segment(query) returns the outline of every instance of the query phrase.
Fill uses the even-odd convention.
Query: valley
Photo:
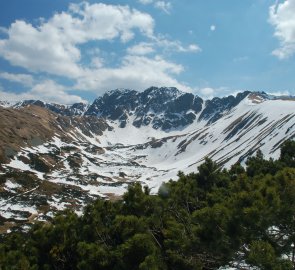
[[[270,96],[264,93],[243,92],[238,95],[204,101],[200,98],[191,94],[181,92],[174,88],[150,88],[143,92],[138,92],[131,90],[117,90],[109,92],[97,99],[90,106],[78,104],[66,106],[33,101],[28,101],[7,106],[1,109],[1,135],[0,197],[0,212],[1,232],[8,232],[19,226],[23,229],[29,228],[34,220],[50,220],[57,211],[69,208],[80,214],[86,204],[98,198],[118,200],[127,189],[129,183],[138,182],[150,188],[152,193],[156,193],[163,182],[175,179],[180,170],[186,173],[195,172],[206,156],[210,157],[222,167],[228,168],[238,162],[244,165],[248,156],[254,155],[259,148],[267,158],[278,158],[279,149],[283,142],[295,137],[295,104],[293,99]]]

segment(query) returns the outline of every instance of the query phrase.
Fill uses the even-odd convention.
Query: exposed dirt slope
[[[109,127],[105,122],[105,121],[96,117],[86,116],[81,116],[69,117],[56,114],[44,108],[32,105],[21,109],[1,108],[0,106],[0,162],[3,163],[13,156],[19,151],[21,147],[32,146],[37,146],[51,139],[55,134],[58,135],[65,140],[70,139],[68,133],[75,128],[79,128],[83,134],[91,137],[92,134],[101,135],[103,131]]]

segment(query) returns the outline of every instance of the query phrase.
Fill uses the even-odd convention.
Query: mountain
[[[196,117],[196,116],[202,109],[203,100],[197,96],[189,93],[184,93],[175,88],[160,88],[152,87],[142,92],[137,92],[133,90],[117,90],[109,92],[94,101],[94,102],[85,113],[87,115],[95,115],[107,118],[107,119],[119,121],[121,129],[122,128],[126,127],[128,120],[132,121],[132,125],[138,128],[145,126],[152,126],[153,129],[157,129],[168,130],[192,124]]]
[[[63,105],[52,103],[48,103],[38,100],[24,100],[26,101],[18,102],[11,107],[15,108],[19,108],[26,107],[30,105],[35,105],[49,110],[58,114],[68,116],[83,115],[88,108],[88,105],[84,103],[76,103],[72,105]]]
[[[1,119],[0,124],[0,161],[4,162],[13,157],[24,147],[32,148],[43,144],[57,136],[64,142],[70,142],[77,137],[77,130],[88,136],[98,135],[102,135],[107,128],[111,128],[103,119],[91,116],[87,116],[69,117],[57,114],[46,109],[42,106],[36,105],[26,105],[25,107],[18,109],[4,108],[0,108]]]
[[[291,97],[274,97],[265,93],[245,92],[232,96],[204,100],[192,94],[182,92],[175,88],[160,88],[152,87],[142,92],[125,89],[109,91],[89,105],[83,104],[65,105],[51,104],[40,101],[24,101],[11,106],[0,108],[1,117],[0,126],[0,221],[2,225],[0,232],[12,227],[18,223],[28,225],[34,220],[50,220],[54,212],[60,209],[69,208],[79,212],[87,202],[99,197],[114,199],[123,194],[130,182],[138,181],[150,187],[153,193],[157,191],[162,182],[174,178],[179,170],[189,173],[196,170],[207,155],[221,166],[228,167],[237,162],[245,163],[246,158],[260,149],[266,157],[278,158],[280,146],[285,140],[295,138],[295,100]]]

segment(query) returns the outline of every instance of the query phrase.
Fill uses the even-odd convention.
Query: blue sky
[[[263,91],[271,93],[295,95],[295,0],[249,0],[245,1],[227,0],[112,0],[108,1],[46,0],[2,0],[0,4],[0,100],[42,99],[49,102],[70,103],[91,100],[109,90],[120,88],[130,88],[142,91],[150,86],[175,86],[184,91],[192,92],[205,98],[228,95],[242,90]]]

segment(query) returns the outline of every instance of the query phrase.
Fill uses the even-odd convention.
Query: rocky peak
[[[251,92],[247,91],[244,92],[240,93],[235,97],[231,95],[230,96],[221,98],[217,97],[214,98],[206,101],[204,110],[202,112],[199,117],[199,121],[202,120],[206,120],[208,125],[220,119],[225,112],[230,110],[239,104],[244,98],[248,96]]]
[[[87,111],[85,115],[94,115],[103,117],[114,121],[115,120],[119,121],[120,127],[124,128],[128,121],[132,119],[132,124],[137,127],[151,125],[155,129],[170,130],[168,129],[183,127],[193,122],[196,118],[195,114],[201,112],[203,100],[197,96],[190,93],[182,92],[176,88],[172,87],[151,87],[142,92],[138,92],[134,90],[122,89],[118,89],[107,92],[101,97],[97,98]]]
[[[231,96],[220,98],[217,97],[204,102],[203,99],[191,93],[183,92],[174,87],[151,87],[142,92],[129,89],[117,89],[109,91],[96,99],[90,106],[83,103],[78,103],[71,105],[62,105],[50,103],[45,103],[39,100],[27,100],[16,104],[13,108],[19,108],[34,105],[44,108],[61,115],[68,116],[82,116],[80,115],[100,117],[113,121],[118,121],[120,127],[124,128],[128,122],[139,128],[142,126],[151,126],[155,129],[161,129],[167,131],[174,129],[181,129],[193,123],[198,118],[199,121],[203,120],[210,124],[221,118],[223,114],[236,106],[247,96],[253,99],[253,102],[264,100],[269,97],[266,93],[252,93],[248,91],[239,94],[235,97]]]
[[[176,98],[184,93],[174,87],[159,87],[161,88],[156,87],[152,86],[154,87],[151,87],[142,92],[142,97],[145,98],[151,99],[156,98]]]
[[[86,110],[87,110],[89,106],[85,103],[76,103],[72,105],[65,105],[53,103],[48,103],[38,100],[26,100],[17,103],[13,106],[11,107],[16,108],[21,108],[33,105],[43,108],[45,108],[53,112],[61,115],[70,116],[74,116],[83,115]]]
[[[139,127],[143,125],[149,125],[151,124],[154,129],[171,130],[169,129],[181,128],[190,124],[195,120],[196,114],[201,112],[203,100],[200,98],[190,93],[181,92],[176,88],[159,88],[153,87],[146,90],[140,95],[142,106],[138,107],[136,111],[136,117],[133,123],[134,126]]]
[[[106,92],[102,97],[97,98],[89,108],[85,114],[88,115],[92,115],[99,116],[113,120],[117,120],[123,115],[132,111],[134,111],[139,102],[138,95],[138,91],[125,89],[123,90],[117,89],[110,91]]]
[[[185,94],[187,94],[180,91],[176,88],[171,87],[167,88],[165,87],[159,88],[155,87],[151,87],[146,90],[140,94],[140,98],[141,104],[145,105],[144,106],[145,112],[149,112],[148,111],[156,113],[161,113],[171,109],[173,110],[173,106],[172,104],[180,97]]]
[[[89,106],[88,104],[80,102],[81,103],[76,103],[70,106],[68,106],[64,109],[63,114],[67,116],[80,116],[82,115],[88,110]]]

